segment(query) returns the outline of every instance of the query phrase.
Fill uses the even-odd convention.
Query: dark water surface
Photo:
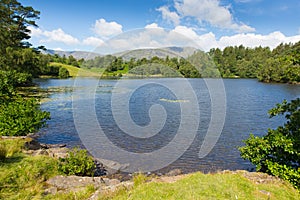
[[[196,137],[191,145],[180,158],[160,171],[164,172],[172,169],[179,168],[184,172],[202,171],[205,172],[228,169],[232,170],[239,169],[251,170],[254,167],[248,162],[243,160],[240,156],[237,147],[243,145],[242,140],[246,139],[250,133],[261,136],[266,133],[268,128],[275,128],[285,122],[282,117],[269,118],[267,111],[285,99],[290,100],[300,96],[300,85],[278,84],[264,84],[251,79],[227,79],[223,80],[226,93],[226,114],[225,123],[222,133],[212,151],[205,157],[201,159],[198,156],[199,150],[207,131],[208,125],[211,118],[211,99],[206,85],[204,79],[190,79],[188,80],[197,96],[200,114],[200,121]],[[175,136],[180,124],[181,115],[180,102],[188,104],[189,102],[184,99],[177,99],[175,94],[169,89],[163,86],[165,84],[172,85],[180,90],[185,90],[182,86],[182,79],[173,78],[165,79],[115,80],[99,80],[90,78],[80,80],[85,83],[80,89],[84,91],[89,91],[96,83],[97,87],[96,91],[91,90],[95,95],[95,107],[98,120],[101,127],[111,142],[119,147],[131,152],[142,153],[146,153],[166,146]],[[43,88],[60,87],[66,88],[65,92],[55,93],[50,96],[50,100],[42,104],[42,109],[51,112],[51,119],[46,127],[41,130],[39,140],[40,142],[53,144],[58,143],[64,143],[70,146],[82,145],[74,124],[72,105],[73,101],[84,102],[84,98],[77,99],[71,96],[75,79],[60,80],[56,79],[39,79],[35,81]],[[132,120],[137,126],[147,126],[151,121],[149,114],[149,110],[153,104],[158,104],[164,107],[166,114],[165,122],[163,127],[156,136],[145,138],[136,138],[129,136],[120,129],[115,121],[111,107],[111,98],[113,93],[125,93],[134,90],[128,102],[126,102],[129,106],[129,113]],[[138,88],[131,88],[130,84],[116,84],[122,82],[127,83],[134,83],[142,86]],[[121,104],[123,99],[119,99]],[[125,85],[123,88],[119,85]]]

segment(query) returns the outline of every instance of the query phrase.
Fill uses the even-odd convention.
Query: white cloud
[[[33,37],[38,37],[42,35],[43,33],[43,31],[41,29],[30,26],[28,28],[30,31],[30,35]]]
[[[202,24],[206,22],[214,26],[219,28],[230,29],[239,32],[252,32],[256,30],[252,27],[241,23],[234,22],[233,17],[228,6],[220,6],[220,0],[182,0],[180,1],[174,0],[175,7],[177,11],[181,17],[192,17],[198,20]]]
[[[157,23],[151,23],[153,24],[149,24],[145,26],[146,29],[155,28],[160,28]]]
[[[53,50],[58,51],[63,51],[63,49],[59,47],[58,48],[54,48]]]
[[[250,33],[248,34],[238,34],[231,36],[222,36],[218,42],[218,47],[223,48],[227,46],[234,46],[243,45],[249,47],[253,47],[262,46],[269,47],[272,49],[279,45],[281,43],[295,43],[299,41],[300,41],[300,34],[290,37],[285,36],[284,34],[278,31],[271,33],[267,35],[255,34]]]
[[[103,54],[120,52],[121,51],[145,48],[157,48],[175,46],[187,47],[188,46],[197,48],[208,52],[212,48],[219,48],[223,49],[227,46],[236,46],[243,45],[247,47],[267,46],[273,49],[281,43],[294,43],[300,41],[300,34],[295,36],[289,37],[278,31],[265,35],[250,33],[241,33],[230,36],[223,36],[217,39],[214,33],[211,32],[203,34],[198,34],[193,28],[185,26],[177,26],[172,30],[167,30],[160,27],[154,23],[145,26],[145,28],[124,33],[115,38],[108,40],[98,48],[98,52]]]
[[[53,41],[62,42],[66,44],[72,45],[73,44],[78,44],[79,42],[80,41],[76,38],[66,33],[61,29],[60,28],[55,30],[49,31],[44,31],[43,34],[44,35],[47,37],[47,40],[45,41],[49,42]]]
[[[174,23],[174,25],[178,25],[180,22],[180,16],[175,12],[171,12],[167,6],[163,6],[157,9],[158,12],[159,10],[162,14],[162,17],[163,19]]]
[[[122,25],[121,25],[116,22],[108,22],[104,19],[102,18],[98,20],[97,19],[93,27],[94,32],[100,36],[101,37],[105,38],[113,36],[119,34],[123,32],[122,29]]]
[[[70,45],[78,44],[80,43],[78,39],[66,33],[60,28],[50,31],[45,31],[38,28],[30,27],[29,27],[31,34],[32,37],[36,37],[41,38],[40,42],[48,42],[46,43],[53,42],[61,42]]]
[[[103,40],[95,37],[89,37],[85,39],[81,42],[85,45],[96,47],[103,44],[104,42]]]

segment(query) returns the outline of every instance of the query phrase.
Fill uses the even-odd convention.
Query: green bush
[[[73,148],[73,149],[69,151],[68,156],[65,158],[60,158],[60,163],[58,168],[61,173],[68,175],[88,176],[93,176],[96,168],[96,166],[94,162],[93,157],[89,156],[87,150],[85,150],[77,148]]]
[[[300,189],[300,119],[300,98],[293,100],[289,103],[285,101],[281,104],[277,104],[277,106],[269,111],[270,116],[273,117],[279,115],[284,115],[288,122],[274,130],[269,129],[267,135],[261,137],[257,137],[251,134],[249,138],[244,141],[246,145],[243,147],[239,148],[242,157],[249,160],[256,165],[257,170],[279,177],[292,183],[296,188]]]
[[[64,67],[60,67],[58,76],[59,78],[64,79],[69,78],[70,74],[69,76],[69,71],[65,68]]]
[[[20,97],[16,97],[13,101],[5,101],[0,104],[0,135],[5,136],[24,136],[30,133],[33,133],[37,131],[45,125],[47,119],[50,119],[50,113],[40,110],[39,104],[38,104],[37,100],[33,99],[34,98],[29,99],[25,99]]]
[[[31,76],[25,73],[19,73],[15,71],[0,71],[0,136],[17,136],[26,135],[35,132],[46,124],[46,120],[50,118],[50,113],[46,112],[40,110],[39,102],[35,99],[31,98],[26,98],[22,97],[17,94],[17,87],[29,84],[31,80]]]
[[[31,75],[29,74],[23,73],[19,73],[15,71],[6,71],[0,70],[0,100],[2,100],[2,101],[8,97],[10,97],[16,93],[16,89],[18,86],[22,86],[27,84],[31,82]]]

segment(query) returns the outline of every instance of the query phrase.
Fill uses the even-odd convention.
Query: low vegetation
[[[37,99],[33,98],[24,97],[18,94],[18,86],[26,85],[30,81],[27,75],[23,73],[19,73],[15,71],[0,71],[0,136],[18,136],[25,135],[36,132],[40,128],[46,124],[46,120],[50,118],[50,113],[41,110],[39,106]]]
[[[277,106],[269,111],[270,116],[273,117],[279,115],[284,115],[287,121],[283,126],[279,126],[276,130],[269,129],[267,134],[262,137],[258,137],[251,134],[249,138],[245,142],[245,146],[240,148],[242,158],[250,160],[256,166],[257,170],[279,177],[290,182],[296,188],[300,189],[300,119],[300,97],[290,102],[285,101],[281,104],[277,104]]]
[[[87,150],[80,149],[76,148],[69,150],[68,155],[66,158],[60,158],[59,160],[59,164],[58,168],[61,173],[68,175],[87,176],[93,176],[96,166],[92,157],[88,154]]]
[[[99,198],[102,199],[154,199],[182,199],[186,200],[203,199],[247,199],[251,200],[264,199],[299,199],[300,196],[297,190],[296,190],[287,183],[278,179],[268,182],[259,184],[246,178],[242,172],[233,173],[235,172],[208,174],[203,174],[199,172],[193,174],[185,175],[182,179],[175,181],[171,181],[172,177],[168,177],[169,181],[164,181],[159,178],[157,178],[152,181],[144,182],[139,182],[144,179],[138,176],[138,182],[141,184],[137,184],[131,189],[121,188],[113,193],[105,193]]]
[[[52,195],[45,194],[46,180],[57,175],[64,174],[59,168],[62,164],[58,159],[47,156],[37,155],[39,156],[33,156],[27,155],[22,152],[24,149],[24,142],[31,140],[28,138],[20,138],[0,139],[0,199],[29,199],[27,200],[36,199],[86,199],[91,196],[95,189],[94,187],[87,186],[86,190],[67,193]],[[76,149],[71,152],[79,152],[80,156],[74,155],[77,159],[75,163],[69,163],[68,166],[75,170],[77,164],[81,170],[88,170],[82,167],[87,163],[87,155],[85,150]],[[88,157],[88,161],[90,161],[90,157]]]
[[[289,183],[277,178],[271,178],[266,175],[246,172],[245,171],[235,172],[226,172],[211,174],[196,173],[187,175],[180,175],[183,177],[148,177],[139,173],[134,176],[133,181],[134,183],[132,188],[121,187],[114,191],[104,191],[100,193],[99,199],[299,199],[300,195],[298,191],[292,187]],[[60,164],[60,160],[46,156],[32,156],[22,153],[26,139],[22,138],[17,138],[13,139],[0,139],[0,149],[5,147],[6,153],[5,158],[0,160],[0,199],[87,199],[98,189],[88,185],[85,189],[67,193],[58,193],[54,195],[45,193],[46,184],[46,180],[57,175],[62,174],[59,168]],[[83,155],[77,158],[86,158],[86,152],[77,150],[72,152],[79,152]],[[252,174],[250,178],[245,175]]]

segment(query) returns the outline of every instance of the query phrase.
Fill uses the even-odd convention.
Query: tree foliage
[[[21,48],[28,47],[30,44],[23,40],[30,39],[29,32],[30,34],[29,26],[37,26],[35,20],[39,18],[39,11],[34,10],[32,7],[25,7],[20,3],[16,0],[0,0],[0,18],[1,16],[0,25],[0,41],[1,45],[0,50],[1,54],[5,53],[7,47],[15,47],[15,48],[19,47]]]
[[[29,35],[30,31],[28,26],[36,26],[35,21],[34,20],[38,18],[39,12],[34,10],[32,7],[25,7],[15,0],[1,0],[0,3],[0,81],[0,135],[6,135],[13,136],[26,135],[35,132],[40,128],[45,125],[46,120],[50,118],[50,113],[40,110],[39,102],[35,99],[22,96],[18,94],[18,86],[25,86],[31,83],[31,78],[40,74],[41,68],[47,65],[47,60],[35,49],[28,47],[31,45],[25,41],[31,37]]]
[[[300,119],[300,98],[295,99],[290,102],[285,101],[281,104],[277,104],[277,106],[269,111],[270,117],[273,117],[279,115],[285,115],[287,122],[283,126],[279,126],[278,128],[273,130],[269,129],[267,135],[260,137],[255,136],[251,134],[249,138],[243,142],[245,142],[246,146],[240,148],[242,158],[250,160],[256,166],[258,171],[266,172],[284,179],[292,183],[296,188],[300,189]]]
[[[290,82],[288,83],[300,82],[300,42],[293,44],[279,44],[276,48],[272,50],[268,47],[247,48],[243,46],[239,46],[231,47],[233,46],[226,47],[223,51],[219,49],[211,49],[209,53],[213,58],[220,72],[222,77],[227,78],[257,78],[261,81],[266,82]]]

